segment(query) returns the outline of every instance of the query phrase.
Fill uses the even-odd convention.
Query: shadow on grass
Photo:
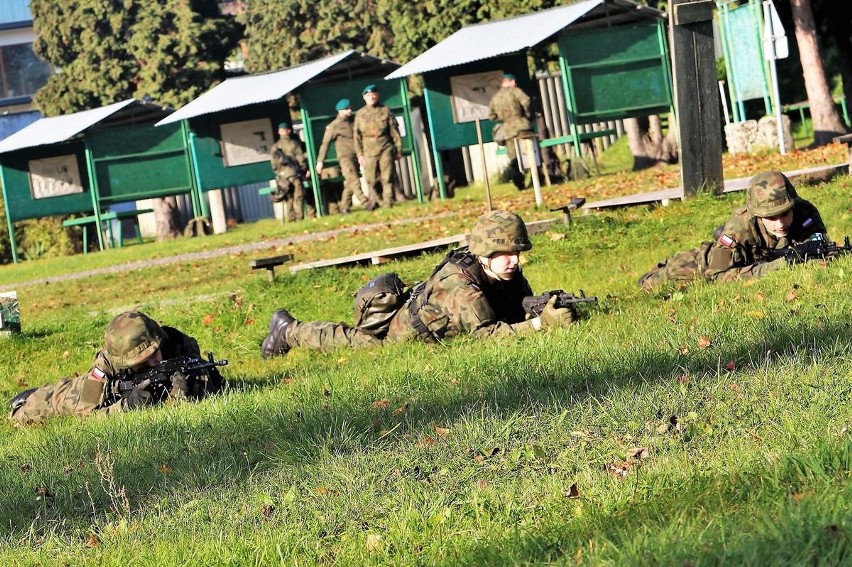
[[[767,351],[782,355],[808,348],[802,342],[828,347],[848,344],[849,324],[811,326],[784,318],[766,321],[767,329],[761,339],[707,351],[686,359],[674,349],[669,352],[652,348],[637,350],[623,349],[629,359],[601,368],[560,366],[551,370],[524,366],[522,353],[514,364],[503,364],[492,380],[477,390],[449,394],[440,391],[418,394],[417,411],[397,416],[390,412],[369,412],[372,400],[363,391],[348,399],[338,399],[320,387],[316,397],[297,409],[263,398],[264,390],[280,382],[281,378],[264,381],[235,381],[223,397],[202,401],[189,420],[185,413],[164,409],[153,419],[146,414],[127,415],[108,427],[89,419],[73,430],[57,429],[51,424],[19,444],[20,453],[0,454],[0,524],[8,528],[6,541],[18,541],[31,535],[56,530],[84,533],[94,522],[125,514],[177,492],[203,492],[241,486],[251,476],[287,463],[306,464],[330,454],[343,455],[376,447],[376,431],[397,429],[397,435],[445,419],[449,421],[484,404],[498,417],[525,410],[531,398],[545,406],[565,403],[566,399],[600,398],[634,381],[669,380],[685,371],[704,372],[726,360],[738,360],[740,370],[763,364]],[[126,501],[102,482],[105,473],[116,486],[126,491]],[[95,467],[97,454],[110,453],[110,465]],[[542,549],[540,558],[548,558],[552,552]]]

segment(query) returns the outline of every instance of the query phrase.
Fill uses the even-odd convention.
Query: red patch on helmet
[[[730,248],[734,247],[736,243],[736,241],[731,237],[725,234],[723,234],[719,239],[719,243],[724,246]]]

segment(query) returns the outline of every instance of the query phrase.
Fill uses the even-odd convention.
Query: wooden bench
[[[576,210],[583,206],[587,200],[581,196],[574,198],[568,203],[559,207],[551,208],[550,212],[563,211],[563,220],[566,225],[570,226],[572,223],[571,211]]]
[[[249,265],[252,270],[263,269],[267,270],[267,277],[270,282],[274,281],[275,273],[274,275],[275,268],[293,259],[293,254],[285,254],[285,255],[256,259],[251,261]]]
[[[467,242],[467,234],[459,234],[414,244],[389,248],[338,258],[301,263],[290,267],[291,273],[309,269],[336,266],[343,266],[369,262],[370,264],[377,265],[385,263],[393,258],[407,256],[444,247],[463,244]],[[533,234],[544,231],[552,225],[558,219],[548,219],[526,223],[529,234]]]
[[[152,213],[153,209],[135,209],[137,210],[117,211],[109,211],[100,215],[100,219],[102,223],[107,223],[107,232],[109,239],[110,248],[123,247],[123,231],[121,225],[119,227],[117,238],[114,234],[112,226],[112,220],[124,221],[129,219],[133,221],[134,230],[137,240],[140,244],[143,242],[138,221],[138,216],[143,214]],[[83,254],[88,253],[88,233],[85,225],[97,223],[97,218],[93,215],[76,218],[63,220],[63,226],[71,227],[76,226],[80,226],[82,230]]]

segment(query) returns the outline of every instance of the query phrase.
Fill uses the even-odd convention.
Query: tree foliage
[[[36,106],[47,116],[99,107],[132,97],[142,99],[146,94],[162,105],[179,106],[195,98],[223,76],[224,61],[236,45],[242,31],[232,18],[219,17],[216,0],[62,0],[31,0],[31,8],[36,36],[34,47],[37,53],[59,70],[35,96]]]

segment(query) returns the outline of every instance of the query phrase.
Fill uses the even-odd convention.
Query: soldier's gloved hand
[[[146,379],[135,386],[130,393],[125,399],[125,407],[128,409],[136,409],[152,404],[152,394],[146,390],[152,381],[150,379]]]
[[[544,308],[539,316],[543,328],[567,328],[575,321],[576,316],[573,310],[565,307],[559,308],[555,307],[557,296],[552,296]]]
[[[787,259],[783,257],[771,261],[755,264],[752,273],[756,276],[762,276],[768,273],[779,270],[785,267],[788,263]]]
[[[169,392],[169,399],[187,399],[189,392],[189,388],[187,376],[178,370],[177,372],[173,373],[171,377],[171,382],[172,386]]]

